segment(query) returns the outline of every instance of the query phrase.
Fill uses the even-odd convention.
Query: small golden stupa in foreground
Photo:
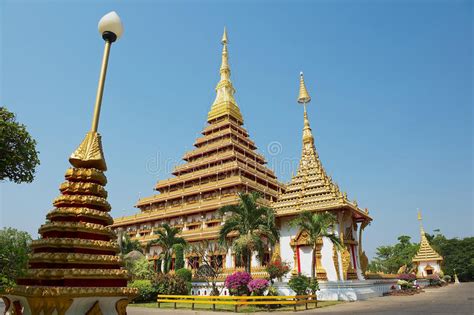
[[[136,293],[135,289],[127,288],[127,272],[122,266],[115,234],[108,226],[114,221],[109,214],[111,207],[107,200],[107,193],[104,187],[107,181],[105,174],[106,165],[102,148],[100,135],[97,131],[103,90],[109,53],[111,45],[122,33],[121,21],[114,11],[101,18],[99,29],[105,41],[105,47],[92,127],[81,144],[69,159],[72,166],[65,174],[66,181],[60,186],[61,195],[54,200],[53,204],[55,208],[47,214],[47,221],[39,229],[40,239],[33,241],[31,245],[32,253],[29,259],[29,268],[25,277],[17,280],[17,286],[7,291],[3,297],[6,307],[5,314],[46,315],[114,314],[125,315],[127,303]]]
[[[418,219],[420,223],[420,232],[421,238],[420,247],[417,253],[412,260],[416,265],[416,273],[417,277],[424,277],[433,275],[441,273],[441,262],[443,261],[443,257],[440,255],[432,248],[427,239],[422,224],[422,218],[420,210],[418,213]]]

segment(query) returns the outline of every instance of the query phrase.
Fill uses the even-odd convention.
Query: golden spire
[[[302,103],[304,107],[304,118],[303,139],[303,144],[310,143],[314,143],[314,140],[307,113],[306,104],[310,102],[311,98],[308,93],[305,84],[304,79],[303,72],[300,72],[300,88],[299,92],[298,103]]]
[[[234,98],[235,90],[230,79],[230,75],[231,73],[228,61],[228,49],[227,51],[228,38],[225,27],[221,42],[223,46],[222,55],[222,61],[220,69],[220,80],[216,87],[216,92],[217,94],[210,111],[208,114],[208,122],[224,116],[229,116],[234,118],[241,124],[243,124],[243,118],[240,112],[240,110]]]
[[[311,98],[307,90],[305,85],[303,72],[300,72],[300,87],[299,92],[298,103],[300,103],[305,104],[310,102],[311,100]]]
[[[421,211],[419,209],[418,211],[418,219],[420,223],[420,232],[421,238],[420,247],[417,253],[412,260],[413,262],[428,261],[439,261],[443,260],[443,257],[436,252],[431,246],[426,236],[423,228],[422,221]]]

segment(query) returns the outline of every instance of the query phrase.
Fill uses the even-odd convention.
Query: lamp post
[[[107,169],[102,148],[100,135],[97,133],[99,122],[101,106],[109,56],[112,43],[119,39],[123,33],[123,26],[120,18],[116,12],[112,11],[101,18],[98,25],[99,32],[104,40],[105,44],[97,91],[93,117],[92,122],[91,129],[86,135],[83,141],[69,159],[71,164],[76,167],[94,167],[100,170],[104,171]]]
[[[86,137],[69,159],[73,167],[67,170],[65,176],[66,181],[60,186],[60,195],[53,201],[54,209],[47,214],[46,221],[39,229],[40,239],[32,242],[27,275],[16,279],[17,285],[1,296],[5,302],[6,308],[5,314],[55,314],[59,315],[74,314],[93,314],[126,315],[126,307],[130,300],[138,294],[138,290],[127,287],[128,274],[117,254],[119,249],[116,242],[116,235],[106,228],[112,221],[110,214],[111,207],[107,200],[105,165],[100,136],[97,131],[108,60],[111,46],[124,32],[119,16],[114,12],[110,12],[99,21],[99,32],[105,41],[105,45],[91,130],[87,132]]]
[[[105,44],[101,68],[98,85],[93,118],[91,129],[92,132],[97,132],[100,114],[101,105],[105,81],[108,63],[108,60],[112,43],[119,39],[123,33],[123,27],[120,18],[114,10],[101,18],[98,25],[99,32],[104,40]]]

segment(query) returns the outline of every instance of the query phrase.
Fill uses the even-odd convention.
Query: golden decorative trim
[[[85,315],[103,315],[103,314],[100,308],[99,301],[96,301],[91,308],[87,311]]]
[[[40,262],[63,263],[89,263],[106,264],[110,264],[121,263],[122,259],[118,256],[110,255],[97,255],[93,254],[73,253],[32,253],[29,260],[31,262]]]
[[[87,194],[92,195],[103,198],[107,198],[107,192],[103,186],[95,183],[89,182],[76,182],[68,181],[60,184],[60,189],[61,193],[66,194]]]
[[[55,279],[88,278],[93,279],[116,278],[128,278],[128,271],[125,269],[65,269],[58,269],[29,269],[27,272],[27,277],[33,279],[41,278],[50,279]]]
[[[100,134],[94,131],[89,131],[86,135],[84,139],[76,150],[72,154],[69,159],[70,163],[74,166],[78,168],[95,168],[100,170],[105,171],[107,168],[102,148],[101,138]]]
[[[50,222],[41,226],[39,230],[40,234],[50,231],[73,231],[73,232],[77,231],[88,232],[86,233],[97,234],[107,235],[110,237],[115,239],[116,237],[115,233],[111,229],[110,227],[106,227],[102,225],[98,224],[91,223],[77,222]]]
[[[88,206],[99,207],[105,211],[110,211],[111,207],[107,200],[101,197],[94,196],[90,195],[60,195],[54,200],[53,205],[57,207],[75,205],[83,205]]]
[[[117,315],[127,315],[126,308],[130,301],[128,300],[130,299],[121,299],[117,301],[115,306],[117,313]]]
[[[57,297],[53,298],[35,297],[28,297],[27,300],[31,310],[32,315],[33,314],[54,315],[52,314],[61,315],[65,315],[65,314],[71,305],[74,300],[69,297]]]
[[[91,297],[104,296],[128,296],[132,297],[138,294],[138,289],[135,288],[121,287],[58,287],[26,286],[18,285],[13,288],[6,289],[7,294],[25,296],[49,297],[66,296],[71,298],[76,297],[93,296]]]
[[[51,211],[47,214],[47,218],[49,219],[60,216],[75,216],[73,217],[79,216],[105,220],[111,223],[107,223],[110,225],[113,223],[113,219],[109,213],[103,211],[82,207],[77,208],[75,207],[62,207],[60,208],[56,208]]]
[[[101,170],[94,168],[69,168],[66,172],[65,177],[67,180],[76,181],[94,182],[104,186],[106,185],[107,181],[105,174]]]
[[[56,247],[79,248],[90,248],[104,250],[114,250],[118,252],[119,248],[117,243],[113,241],[105,241],[93,240],[70,238],[44,238],[42,239],[34,240],[30,243],[32,248],[50,247]]]

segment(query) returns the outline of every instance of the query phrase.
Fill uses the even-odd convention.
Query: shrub
[[[412,282],[416,280],[416,275],[414,274],[408,274],[404,273],[406,274],[400,274],[398,278],[401,280],[408,281],[408,282]]]
[[[155,301],[157,297],[158,292],[157,291],[152,284],[153,283],[149,280],[137,280],[130,282],[128,286],[133,288],[137,288],[138,290],[138,295],[133,301],[137,303],[144,302],[148,302]]]
[[[226,288],[228,288],[230,294],[239,296],[248,295],[249,293],[248,285],[249,283],[252,279],[249,273],[245,272],[236,272],[226,277],[225,284]]]
[[[129,263],[129,272],[133,280],[152,280],[156,274],[153,268],[153,264],[144,257],[142,258],[137,260]]]
[[[291,289],[297,294],[295,295],[305,295],[307,291],[310,286],[310,279],[304,275],[299,274],[295,276],[294,276],[290,279],[288,284]]]
[[[405,280],[398,280],[397,284],[400,285],[401,289],[404,290],[412,289],[413,287],[413,283],[410,282]]]
[[[187,282],[191,282],[192,278],[192,271],[185,268],[181,268],[181,269],[176,270],[175,274],[176,276],[181,278]]]
[[[263,296],[264,292],[267,288],[269,284],[269,281],[265,279],[254,279],[249,282],[247,286],[250,292],[254,295],[259,296]]]
[[[184,248],[182,244],[176,244],[172,246],[175,254],[175,270],[181,269],[184,268]]]
[[[452,281],[452,277],[450,275],[446,275],[443,277],[444,278],[442,279],[448,283]]]
[[[186,281],[179,277],[175,275],[165,274],[158,274],[153,282],[153,287],[156,288],[157,294],[178,295],[189,295],[190,287]]]
[[[268,264],[266,268],[267,273],[269,274],[269,278],[272,283],[274,279],[278,279],[281,278],[287,274],[290,270],[289,265],[286,263],[281,261],[281,259],[276,259]]]
[[[310,279],[309,289],[310,289],[312,294],[316,294],[316,293],[319,289],[319,283],[317,279],[313,278]]]

